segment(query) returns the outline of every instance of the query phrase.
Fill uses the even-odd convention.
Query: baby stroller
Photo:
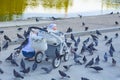
[[[66,44],[64,40],[66,40],[63,38],[65,38],[63,33],[59,32],[50,32],[45,29],[41,28],[40,28],[37,36],[31,36],[32,43],[32,47],[34,48],[36,52],[35,59],[36,62],[39,63],[44,59],[52,59],[52,64],[54,68],[56,68],[60,66],[62,58],[64,61],[68,61],[69,57],[69,49]],[[45,58],[44,56],[45,54]]]

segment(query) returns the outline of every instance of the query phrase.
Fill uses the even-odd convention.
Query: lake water
[[[78,14],[84,15],[86,16],[91,15],[95,15],[104,14],[112,11],[116,12],[120,11],[120,0],[11,0],[13,1],[9,0],[2,0],[0,3],[0,21],[9,21],[17,19],[27,19],[29,17],[52,17],[50,16],[59,17],[74,17],[78,16]]]

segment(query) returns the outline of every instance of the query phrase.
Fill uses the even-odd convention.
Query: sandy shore
[[[0,28],[1,26],[0,30],[4,30],[5,32],[4,34],[8,35],[13,39],[17,38],[16,37],[16,33],[24,33],[22,32],[28,28],[26,27],[34,26],[38,26],[40,27],[48,25],[51,23],[56,23],[58,27],[59,30],[65,32],[69,26],[70,27],[72,28],[74,32],[78,32],[86,30],[85,29],[85,27],[89,27],[88,31],[89,30],[98,29],[106,28],[115,27],[119,27],[120,25],[120,24],[116,25],[115,22],[116,20],[119,24],[120,22],[120,14],[104,14],[106,15],[90,16],[82,16],[82,18],[79,17],[71,18],[56,20],[41,20],[38,22],[34,21],[36,20],[32,20],[16,21],[4,22],[0,22]],[[18,27],[22,27],[23,29],[23,30],[18,32]],[[84,21],[85,25],[83,26],[82,24]]]

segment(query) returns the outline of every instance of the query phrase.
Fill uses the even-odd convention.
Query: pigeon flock
[[[15,51],[14,49],[19,46],[19,44],[13,45],[9,45],[10,42],[12,42],[12,39],[7,35],[3,35],[4,43],[2,47],[0,47],[0,49],[4,49],[0,52],[0,60],[2,60],[2,62],[0,64],[0,80],[120,80],[120,41],[120,35],[119,37],[120,32],[118,31],[111,32],[105,33],[101,33],[101,31],[97,30],[96,30],[94,34],[90,34],[85,36],[75,36],[72,32],[74,31],[70,27],[65,31],[70,34],[70,37],[69,38],[65,38],[65,41],[70,50],[69,54],[69,59],[67,62],[63,62],[63,60],[61,64],[58,68],[54,68],[49,60],[45,61],[43,61],[40,63],[36,63],[35,61],[31,61],[25,60],[21,53],[22,52]],[[19,39],[17,40],[24,40],[26,37],[26,30],[25,30],[22,28],[17,28],[18,32],[15,36]],[[22,31],[25,32],[22,34],[18,33]],[[0,33],[5,33],[5,31],[0,31]],[[83,21],[82,26],[85,26],[85,24]],[[118,25],[118,24],[115,20],[115,24]],[[89,29],[88,28],[84,30],[86,31]],[[59,56],[57,53],[56,56]],[[80,17],[81,18],[82,18],[81,14]]]

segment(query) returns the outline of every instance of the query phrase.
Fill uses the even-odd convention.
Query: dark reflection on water
[[[48,9],[52,9],[50,8],[54,9],[59,10],[63,9],[65,14],[68,14],[68,11],[69,7],[73,6],[74,0],[1,0],[0,5],[0,21],[9,21],[17,19],[22,17],[22,16],[28,7],[32,9],[34,9],[39,6],[41,5],[43,8]],[[109,8],[120,9],[120,0],[101,0],[102,7]],[[75,4],[77,4],[76,2]]]

